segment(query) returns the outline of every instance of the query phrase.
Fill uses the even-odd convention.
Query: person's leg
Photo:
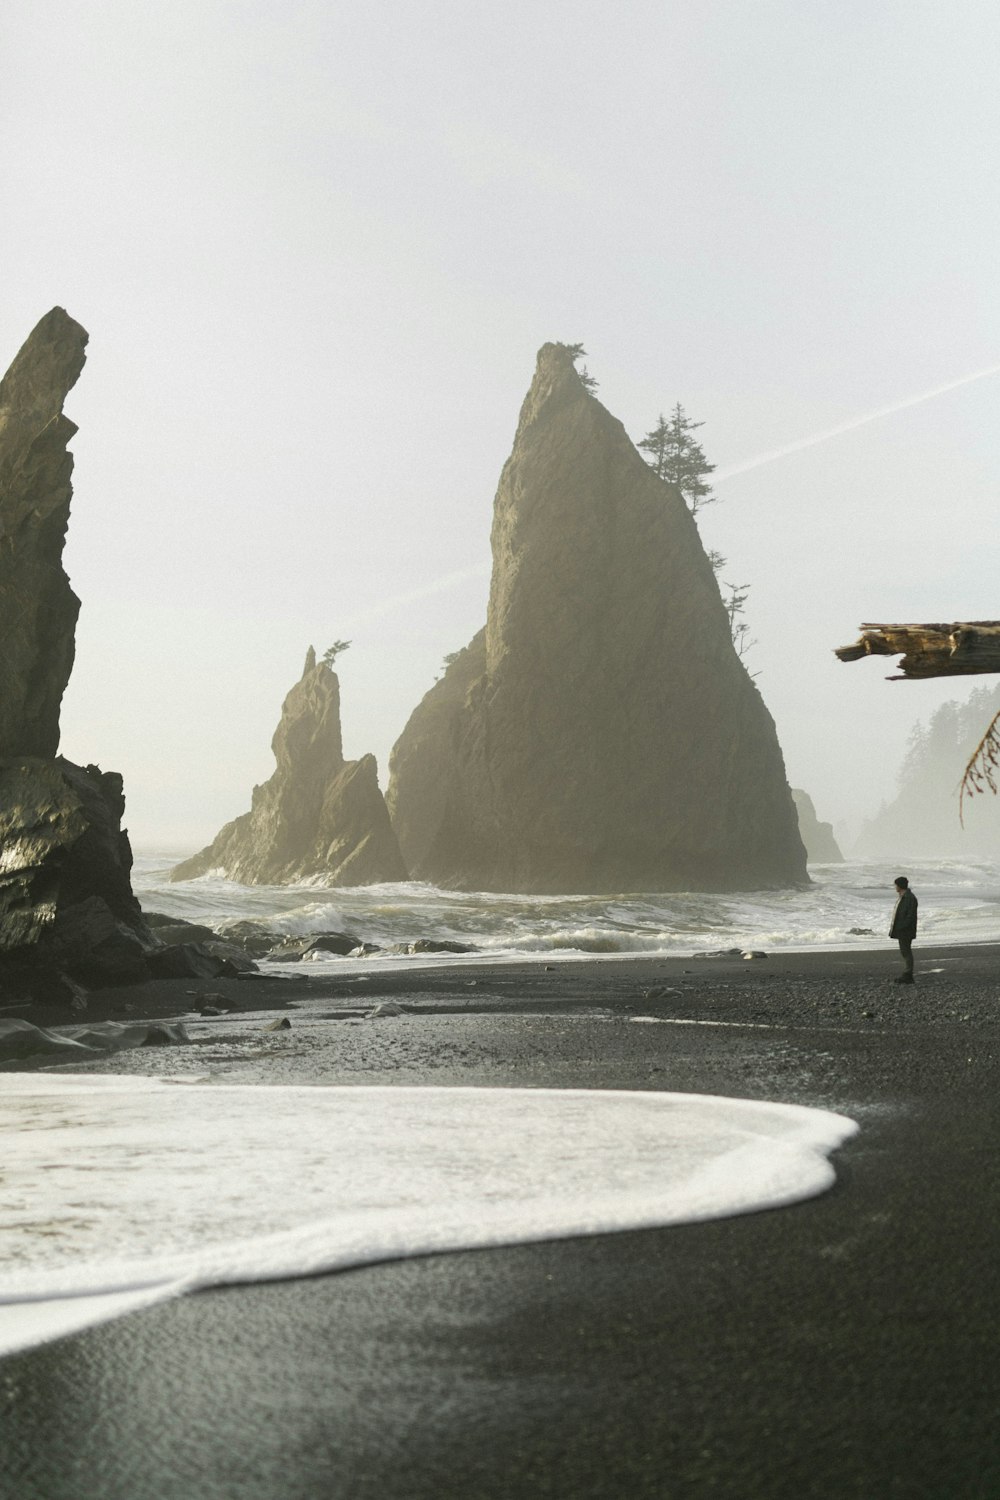
[[[899,979],[903,982],[912,982],[914,963],[912,951],[912,939],[907,937],[899,937],[898,942],[905,969]]]

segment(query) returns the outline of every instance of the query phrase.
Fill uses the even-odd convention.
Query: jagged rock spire
[[[272,742],[277,768],[269,780],[253,789],[251,810],[223,827],[211,845],[172,870],[171,879],[186,880],[218,869],[231,879],[248,884],[281,884],[312,877],[323,877],[330,885],[347,886],[406,880],[406,872],[378,783],[376,760],[369,754],[356,761],[345,761],[342,746],[339,679],[324,662],[317,663],[313,647],[308,648],[303,675],[286,696]]]
[[[78,428],[62,413],[63,402],[83,369],[88,333],[59,306],[45,315],[27,339],[0,384],[0,716],[0,757],[20,755],[54,757],[58,749],[60,705],[73,665],[75,626],[80,606],[61,564],[71,499],[73,459],[66,446]]]

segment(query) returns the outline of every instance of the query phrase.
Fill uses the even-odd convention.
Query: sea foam
[[[788,1204],[826,1190],[835,1177],[827,1155],[858,1129],[847,1117],[797,1106],[686,1094],[580,1090],[217,1085],[201,1079],[148,1079],[126,1076],[9,1074],[2,1081],[0,1128],[7,1134],[3,1190],[6,1227],[0,1251],[0,1353],[9,1353],[204,1286],[295,1277],[406,1256],[707,1220]]]
[[[145,854],[137,857],[132,880],[144,908],[222,929],[252,921],[262,936],[308,938],[324,932],[347,932],[382,951],[364,959],[323,956],[314,960],[310,973],[342,974],[354,968],[414,967],[404,948],[418,939],[466,944],[481,959],[557,959],[562,956],[679,955],[722,948],[777,950],[868,947],[885,942],[893,900],[893,865],[854,861],[811,868],[812,883],[805,889],[735,893],[634,893],[538,896],[448,891],[420,882],[329,890],[316,883],[280,887],[245,887],[212,876],[178,884],[167,881],[167,857]],[[973,942],[995,940],[1000,892],[1000,861],[909,861],[906,869],[921,900],[921,941]],[[452,955],[436,954],[435,963],[453,964]]]

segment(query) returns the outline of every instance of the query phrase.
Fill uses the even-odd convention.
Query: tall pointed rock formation
[[[85,1004],[80,987],[148,978],[150,952],[157,947],[130,887],[132,852],[121,822],[125,806],[121,776],[92,765],[80,767],[57,755],[61,701],[72,669],[79,602],[63,569],[62,557],[71,504],[73,459],[66,446],[78,428],[63,412],[63,402],[83,370],[88,333],[58,306],[44,316],[23,345],[0,384],[0,851],[0,989],[47,1002]]]
[[[278,768],[268,781],[253,789],[251,810],[224,826],[210,846],[172,869],[171,880],[187,880],[219,869],[227,878],[247,884],[280,884],[320,876],[330,885],[349,886],[406,880],[406,872],[378,783],[376,762],[371,754],[351,763],[344,760],[341,737],[339,680],[310,647],[301,679],[286,696],[272,746]]]
[[[388,803],[410,876],[456,887],[533,893],[751,889],[806,883],[805,855],[772,719],[731,644],[729,621],[693,519],[677,489],[659,480],[640,457],[622,426],[582,385],[566,347],[543,346],[496,497],[492,533],[493,571],[486,628],[457,656],[411,717],[392,753]]]
[[[78,428],[61,410],[84,365],[88,333],[58,306],[43,317],[20,350],[0,384],[0,641],[0,756],[20,755],[54,757],[58,749],[60,705],[73,665],[75,626],[80,606],[61,564],[69,515],[73,459],[66,446]]]

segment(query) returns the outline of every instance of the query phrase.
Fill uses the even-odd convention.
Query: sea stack
[[[772,888],[807,883],[806,860],[773,721],[732,645],[728,617],[695,523],[678,489],[661,481],[643,461],[622,426],[583,385],[565,345],[544,345],[496,496],[492,532],[493,569],[486,627],[454,660],[411,717],[391,755],[388,803],[410,876],[457,888],[532,893],[585,893]]]
[[[72,494],[73,459],[66,445],[77,429],[61,410],[84,365],[88,334],[62,308],[54,308],[36,325],[0,385],[0,727],[0,990],[79,1008],[86,1002],[82,986],[147,978],[149,953],[158,949],[130,887],[132,856],[127,834],[121,829],[124,801],[121,776],[92,765],[82,768],[58,756],[60,705],[74,660],[74,636],[79,604],[61,564]]]
[[[811,797],[802,789],[792,788],[792,796],[796,807],[800,834],[806,849],[809,862],[822,863],[843,863],[843,855],[837,843],[831,823],[819,821]]]
[[[317,877],[332,886],[352,886],[405,880],[407,875],[378,782],[376,762],[371,754],[349,763],[343,757],[338,677],[309,647],[302,676],[287,695],[272,743],[277,769],[267,782],[252,789],[251,810],[223,827],[210,846],[172,869],[171,880],[190,880],[215,870],[243,884],[282,884]]]
[[[73,459],[66,446],[78,428],[63,412],[63,403],[83,370],[88,333],[60,307],[42,317],[0,383],[0,640],[0,757],[15,755],[54,757],[58,751],[60,706],[74,660],[75,627],[80,605],[61,563],[72,494]]]

